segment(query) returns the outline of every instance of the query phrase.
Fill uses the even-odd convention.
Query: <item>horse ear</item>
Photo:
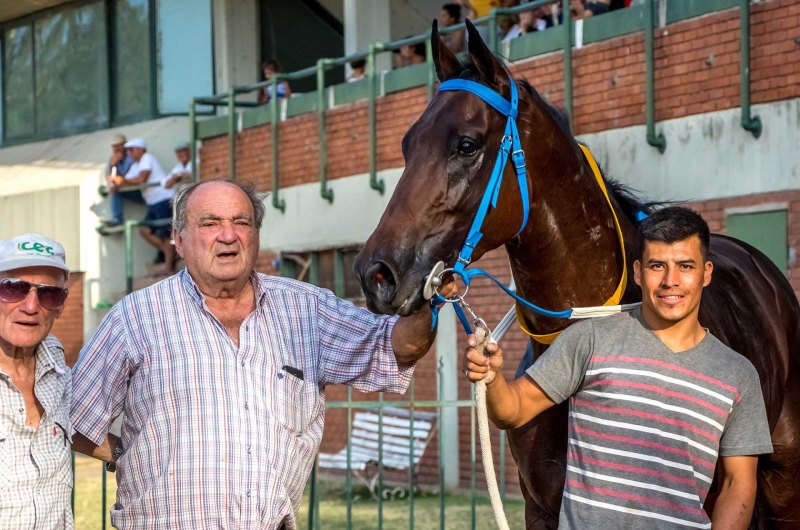
[[[470,20],[465,20],[468,34],[468,53],[471,60],[477,70],[481,80],[488,84],[498,86],[504,84],[505,76],[501,79],[497,77],[504,72],[504,68],[502,64],[489,49],[486,45],[475,27]]]
[[[455,77],[460,69],[460,64],[454,53],[446,46],[440,37],[438,31],[438,23],[436,19],[433,22],[431,34],[432,56],[439,81],[443,82],[451,77]]]

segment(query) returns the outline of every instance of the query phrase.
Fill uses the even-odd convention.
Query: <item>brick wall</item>
[[[70,292],[60,319],[56,320],[51,333],[57,337],[64,347],[66,364],[71,367],[75,364],[84,342],[83,331],[83,316],[84,312],[83,293],[83,272],[72,272],[66,286]]]
[[[712,232],[726,234],[726,210],[732,208],[742,208],[779,203],[788,205],[788,225],[787,229],[788,247],[800,251],[800,190],[783,191],[745,196],[688,203],[687,205],[702,215],[707,221]],[[788,278],[796,294],[800,298],[800,263],[789,262]]]
[[[663,120],[739,106],[739,9],[730,9],[656,29],[655,42],[656,118]],[[645,123],[645,60],[643,35],[638,33],[588,45],[574,52],[574,129],[577,135]],[[751,61],[752,103],[763,103],[800,96],[800,3],[795,0],[769,0],[751,6]],[[362,101],[329,110],[326,115],[328,175],[331,179],[368,172],[367,102]],[[317,181],[319,150],[316,115],[312,113],[287,119],[279,125],[279,179],[281,188]],[[377,156],[379,169],[402,167],[401,138],[427,106],[425,86],[381,97],[377,103]],[[243,181],[257,181],[260,189],[265,190],[271,186],[271,138],[269,124],[241,131],[237,136],[237,176]],[[539,92],[555,104],[563,104],[562,53],[554,53],[512,65],[512,72],[531,81]],[[205,140],[201,149],[201,179],[228,178],[227,136]]]

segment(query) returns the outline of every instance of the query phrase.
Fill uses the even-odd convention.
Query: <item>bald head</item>
[[[176,249],[186,263],[187,269],[204,292],[215,292],[224,284],[246,282],[254,269],[259,249],[259,231],[264,213],[264,206],[252,190],[230,182],[215,181],[192,185],[181,192],[175,199],[176,215],[174,237]]]
[[[214,194],[230,195],[243,195],[251,204],[251,212],[256,230],[260,230],[265,213],[265,207],[254,186],[248,185],[241,185],[228,181],[221,181],[217,180],[195,183],[185,187],[177,193],[173,201],[175,213],[174,228],[182,232],[186,227],[188,220],[188,210],[191,206],[191,198],[202,191],[203,197],[210,193],[212,197],[220,197]]]

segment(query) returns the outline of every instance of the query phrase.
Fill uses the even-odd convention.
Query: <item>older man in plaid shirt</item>
[[[71,387],[70,369],[65,365],[64,351],[58,340],[49,334],[56,319],[61,316],[68,293],[65,284],[69,273],[63,246],[39,234],[30,233],[0,242],[0,530],[61,530],[73,528],[70,496],[73,480],[70,455],[71,429],[69,419]]]
[[[76,431],[74,449],[117,464],[117,501],[110,512],[114,526],[125,529],[198,528],[295,528],[302,493],[323,433],[326,385],[348,384],[362,391],[406,392],[416,360],[425,354],[434,340],[429,311],[406,318],[378,316],[335,297],[330,291],[292,280],[254,273],[264,206],[251,190],[224,181],[191,185],[176,197],[175,244],[188,269],[125,298],[111,310],[82,352],[75,369],[72,419]],[[108,434],[111,422],[124,411],[121,438]]]

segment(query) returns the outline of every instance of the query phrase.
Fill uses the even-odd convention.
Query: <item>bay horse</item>
[[[523,218],[520,193],[511,163],[507,165],[496,203],[481,226],[484,235],[473,254],[473,262],[491,250],[505,245],[519,295],[539,306],[553,310],[602,305],[619,284],[624,262],[630,267],[636,255],[637,213],[650,211],[652,204],[643,204],[621,184],[604,179],[624,237],[626,262],[608,203],[564,115],[545,102],[525,80],[514,80],[520,94],[518,128],[527,163],[530,216],[522,231],[517,234]],[[439,92],[402,140],[405,170],[378,225],[355,262],[355,270],[372,312],[406,316],[424,309],[423,282],[437,261],[454,264],[482,197],[498,153],[506,119],[471,92]],[[757,502],[750,528],[800,528],[800,442],[800,305],[785,275],[763,254],[747,244],[722,235],[712,235],[709,258],[714,264],[713,280],[703,293],[699,319],[712,334],[751,361],[760,377],[775,453],[759,457]],[[520,484],[526,503],[527,529],[556,529],[566,471],[568,402],[547,410],[528,424],[508,433],[512,454],[520,471]],[[468,59],[463,63],[441,42],[434,22],[432,40],[435,68],[440,81],[459,78],[478,82],[509,99],[511,80],[503,64],[488,49],[473,26],[468,22]],[[565,328],[571,321],[544,317],[523,308],[520,316],[528,330],[545,335]],[[641,301],[641,291],[631,280],[624,291],[622,303]],[[721,478],[719,467],[705,506],[711,512]],[[547,345],[533,343],[534,358],[542,354]]]

